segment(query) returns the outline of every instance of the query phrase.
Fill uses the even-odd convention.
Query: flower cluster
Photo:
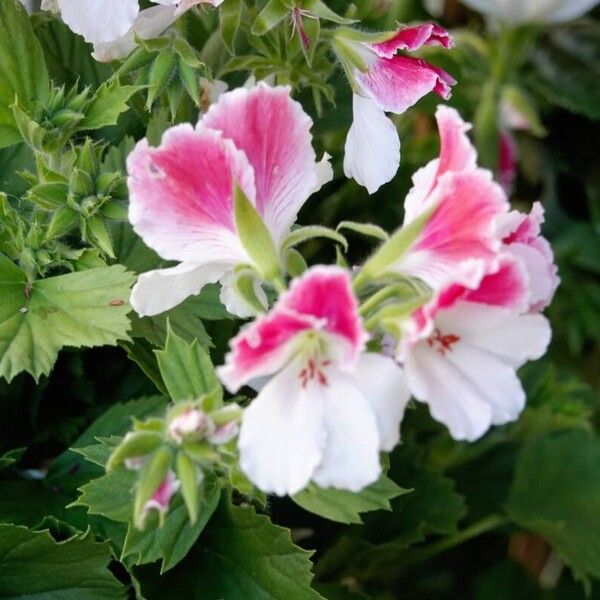
[[[454,109],[442,106],[436,111],[441,143],[440,156],[415,174],[405,204],[405,223],[361,266],[352,272],[339,266],[313,266],[287,284],[286,255],[298,211],[312,193],[333,176],[327,158],[319,163],[311,145],[311,120],[286,88],[261,84],[224,93],[195,126],[181,124],[168,130],[157,148],[142,140],[129,157],[130,221],[144,241],[166,259],[179,261],[180,265],[140,275],[131,300],[139,314],[155,314],[171,308],[210,282],[221,281],[223,301],[229,311],[242,317],[255,316],[231,342],[231,349],[217,375],[232,394],[247,384],[259,392],[241,417],[238,445],[240,470],[263,492],[294,495],[309,484],[357,491],[377,480],[381,473],[380,452],[391,451],[400,440],[400,426],[409,398],[428,404],[432,417],[444,424],[455,439],[476,440],[491,427],[517,419],[526,399],[516,372],[520,366],[543,355],[551,338],[550,326],[541,312],[550,301],[559,282],[551,250],[540,231],[544,211],[537,203],[529,215],[511,211],[505,192],[488,171],[477,166],[477,154],[467,135],[469,127]],[[426,81],[409,100],[379,106],[377,110],[403,109],[428,90],[447,91],[448,79],[437,70],[404,57],[396,63],[395,51],[433,41],[448,45],[448,37],[437,27],[407,29],[391,39],[371,44],[367,50],[383,61],[372,74],[355,74],[372,98],[360,97],[357,103],[373,103],[378,69],[415,68],[415,79]],[[175,437],[196,424],[198,417],[185,413],[170,430]],[[238,285],[243,274],[252,285]]]

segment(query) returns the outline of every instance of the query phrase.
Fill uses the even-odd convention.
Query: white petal
[[[468,378],[441,355],[427,346],[426,342],[421,342],[412,348],[404,363],[409,388],[416,399],[428,404],[432,417],[447,426],[453,439],[474,441],[483,435],[492,423],[492,409],[472,386]]]
[[[403,370],[394,360],[388,357],[372,353],[364,353],[359,360],[354,377],[357,386],[374,411],[380,436],[380,449],[384,451],[390,451],[398,444],[400,437],[400,424],[403,418],[406,406],[410,398],[410,394]]]
[[[258,314],[255,308],[240,294],[235,285],[238,275],[232,271],[228,271],[220,281],[221,285],[220,300],[230,314],[234,315],[243,319],[255,316]],[[259,279],[254,279],[254,294],[265,310],[268,308],[268,299]]]
[[[322,388],[324,396],[324,414],[327,437],[322,460],[312,479],[323,488],[333,487],[357,492],[379,479],[381,471],[379,456],[380,442],[376,419],[372,408],[351,379],[346,375],[332,369],[328,373],[328,385]]]
[[[72,31],[82,35],[89,43],[104,43],[113,41],[125,35],[133,25],[139,11],[138,0],[58,0],[62,18]]]
[[[367,188],[370,194],[376,192],[379,187],[388,182],[394,177],[399,167],[400,159],[400,139],[396,128],[393,123],[377,105],[373,100],[354,94],[353,99],[353,122],[348,134],[345,146],[344,167],[344,173],[349,178],[353,178],[361,185]]]
[[[459,335],[466,342],[501,358],[505,363],[517,368],[529,360],[536,360],[545,354],[551,338],[551,329],[546,317],[536,314],[518,315],[508,309],[469,302],[460,302],[451,308],[440,312],[436,319],[436,324],[444,334],[450,333]]]
[[[153,316],[176,306],[188,297],[199,293],[206,284],[217,282],[230,267],[221,263],[196,264],[192,263],[181,263],[175,267],[156,270],[141,274],[133,289],[130,302],[135,311],[141,316]]]
[[[244,413],[239,436],[240,462],[241,469],[258,488],[265,492],[280,495],[293,495],[306,487],[322,457],[322,452],[325,442],[325,426],[323,416],[323,397],[320,386],[302,387],[298,374],[298,365],[293,363],[272,379],[263,389]]]

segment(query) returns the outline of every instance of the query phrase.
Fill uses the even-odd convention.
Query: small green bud
[[[176,463],[176,473],[181,486],[181,493],[187,508],[191,523],[194,525],[197,519],[200,500],[200,483],[203,478],[203,473],[196,465],[192,459],[183,451],[178,453]]]
[[[129,432],[113,452],[109,458],[105,469],[109,472],[113,470],[124,463],[126,459],[146,456],[162,444],[163,438],[159,434],[151,432]]]

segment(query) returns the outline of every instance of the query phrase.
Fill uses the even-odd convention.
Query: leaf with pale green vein
[[[524,446],[518,459],[507,506],[510,517],[522,527],[538,533],[552,545],[566,564],[570,566],[576,578],[588,584],[590,578],[600,578],[600,477],[600,439],[583,431],[571,431],[532,439]]]
[[[19,373],[25,371],[30,373],[37,381],[41,375],[50,372],[61,349],[66,346],[79,347],[91,347],[116,344],[118,340],[128,339],[129,322],[127,315],[130,309],[128,300],[133,277],[120,265],[92,269],[35,281],[28,285],[27,276],[4,255],[0,255],[0,288],[3,298],[0,308],[0,376],[10,381]]]
[[[49,96],[49,79],[41,47],[33,32],[28,15],[22,5],[16,0],[0,0],[0,82],[0,148],[21,142],[22,138],[16,126],[14,115],[11,107],[17,98],[20,106],[30,111],[36,102],[44,105]]]
[[[325,489],[312,485],[291,498],[294,502],[306,510],[330,520],[348,524],[358,524],[362,523],[361,513],[382,510],[391,511],[390,500],[396,497],[409,492],[401,488],[383,474],[378,481],[357,493],[344,490],[330,489]]]
[[[62,542],[55,541],[48,531],[33,531],[23,527],[0,523],[0,597],[5,600],[21,598],[32,600],[55,598],[63,600],[117,600],[126,597],[126,589],[113,575],[108,568],[111,558],[109,543],[97,543],[90,532],[72,537]]]
[[[159,577],[153,568],[143,567],[135,570],[135,574],[141,584],[142,593],[150,589],[154,600],[165,600],[178,597],[194,600],[220,600],[225,598],[266,600],[274,598],[292,598],[296,600],[324,600],[310,585],[312,579],[310,553],[299,548],[292,543],[289,530],[275,525],[265,515],[258,515],[252,506],[233,506],[229,501],[223,500],[202,534],[199,541],[188,555],[176,568]]]

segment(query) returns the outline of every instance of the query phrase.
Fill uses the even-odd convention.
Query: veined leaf
[[[0,0],[0,82],[0,148],[20,142],[22,138],[16,126],[11,106],[18,98],[19,106],[32,110],[35,101],[43,105],[47,101],[49,93],[49,79],[41,47],[33,32],[27,13],[21,4],[16,0]]]
[[[20,372],[27,371],[37,380],[42,375],[50,372],[60,350],[63,346],[88,347],[116,344],[119,339],[128,339],[129,322],[126,315],[129,311],[129,289],[133,281],[132,275],[119,265],[87,270],[28,283],[26,275],[5,256],[0,255],[0,288],[3,300],[0,306],[0,375],[9,381]]]
[[[60,598],[66,600],[79,600],[83,598],[91,600],[116,600],[127,597],[125,587],[114,577],[108,568],[111,557],[109,543],[97,543],[90,532],[72,537],[62,542],[55,541],[47,530],[36,532],[25,527],[6,524],[0,524],[0,597],[7,599],[27,598],[32,600],[48,598]]]

